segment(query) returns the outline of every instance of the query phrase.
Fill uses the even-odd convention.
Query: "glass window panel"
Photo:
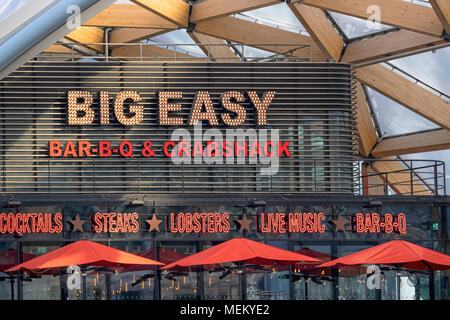
[[[368,35],[379,32],[388,30],[394,28],[391,26],[381,24],[377,24],[367,20],[354,17],[342,14],[335,12],[329,12],[332,17],[336,22],[344,33],[350,39]]]
[[[439,126],[397,103],[378,92],[367,87],[368,96],[372,103],[374,113],[380,127],[383,136],[389,136],[417,132],[432,129],[439,128]]]
[[[19,10],[24,7],[29,3],[32,1],[30,0],[0,0],[0,22],[1,22]]]
[[[259,23],[274,27],[278,27],[285,30],[293,32],[300,32],[305,35],[308,35],[307,31],[301,24],[297,18],[289,8],[285,2],[278,4],[253,10],[246,12],[237,16],[240,18]]]
[[[406,57],[393,60],[390,61],[392,64],[408,73],[427,84],[446,94],[450,94],[448,85],[450,82],[450,73],[447,71],[450,70],[450,47],[427,52]]]

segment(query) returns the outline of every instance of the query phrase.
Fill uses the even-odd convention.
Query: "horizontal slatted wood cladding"
[[[2,189],[4,193],[182,193],[341,193],[353,194],[356,188],[354,167],[357,154],[357,142],[355,137],[356,115],[353,104],[354,88],[353,72],[350,65],[330,63],[294,63],[288,62],[268,63],[122,62],[35,62],[27,63],[0,82],[0,124],[2,132],[0,147],[2,159]],[[195,93],[209,90],[217,116],[225,112],[220,102],[220,95],[231,90],[242,91],[246,100],[240,104],[246,109],[246,119],[239,129],[279,129],[280,141],[290,141],[289,150],[292,156],[280,158],[279,172],[272,176],[260,175],[260,168],[269,166],[260,162],[253,164],[246,158],[245,163],[219,164],[192,164],[176,165],[162,153],[163,143],[170,140],[173,129],[184,128],[193,133],[193,126],[161,126],[158,122],[158,91],[182,91],[182,98],[170,101],[181,104],[181,111],[171,112],[171,116],[183,118],[187,122]],[[135,147],[134,158],[125,158],[115,154],[107,158],[49,158],[48,140],[73,141],[87,140],[94,144],[102,140],[109,141],[116,149],[123,140],[131,141]],[[136,90],[141,94],[145,118],[140,124],[126,127],[117,122],[113,112],[113,99],[122,90]],[[93,93],[95,116],[94,124],[85,126],[67,126],[67,94],[68,90],[86,90]],[[256,126],[256,112],[246,93],[254,89],[261,98],[263,93],[273,89],[276,93],[267,112],[267,126]],[[100,127],[99,112],[99,91],[109,91],[111,125]],[[140,154],[143,141],[151,141],[156,156],[144,159]],[[213,126],[226,134],[228,127],[220,120],[219,126]],[[210,128],[207,121],[203,121],[203,131]]]

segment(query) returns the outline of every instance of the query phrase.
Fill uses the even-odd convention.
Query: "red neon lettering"
[[[393,217],[390,213],[386,213],[384,216],[385,222],[385,233],[392,233],[393,231]]]
[[[63,225],[62,221],[63,217],[61,213],[57,213],[54,215],[55,229],[55,233],[61,233],[63,228]]]
[[[85,157],[83,156],[90,157],[91,157],[91,151],[90,153],[91,145],[89,141],[79,141],[78,146],[78,156],[81,157]]]
[[[255,155],[260,156],[261,154],[260,147],[258,142],[257,141],[253,143],[252,148],[250,153],[250,157],[257,156]]]
[[[193,152],[192,156],[194,157],[198,155],[204,156],[204,152],[201,141],[196,141],[194,145]]]
[[[404,213],[399,213],[397,218],[398,230],[401,234],[406,234],[406,217]]]
[[[216,141],[208,141],[207,144],[207,156],[210,157],[214,157],[218,156],[218,150],[217,152],[218,144]],[[213,152],[214,150],[214,154]]]
[[[172,233],[176,233],[177,232],[177,228],[175,226],[175,222],[174,215],[175,217],[174,213],[171,213],[170,216],[171,218],[170,229]]]
[[[172,146],[172,148],[176,145],[175,142],[171,141],[168,141],[164,143],[164,145],[163,150],[166,157],[172,157],[173,153],[168,151],[168,147],[171,146]]]
[[[59,157],[62,155],[61,142],[59,141],[49,141],[49,153],[50,157]]]
[[[233,154],[232,146],[232,142],[228,141],[224,141],[222,145],[225,157],[231,157]]]
[[[68,141],[65,148],[63,155],[63,157],[68,157],[68,155],[71,155],[73,157],[78,157],[78,155],[75,148],[73,141]]]
[[[99,147],[98,154],[99,152],[99,157],[107,157],[111,156],[112,152],[110,148],[111,148],[111,143],[107,141],[99,141]]]
[[[365,232],[364,231],[364,215],[361,213],[357,213],[356,216],[356,232],[361,233]]]
[[[94,217],[94,221],[95,225],[94,229],[96,233],[100,233],[101,232],[103,228],[101,216],[101,213],[95,213]]]
[[[264,149],[265,155],[268,157],[272,157],[275,153],[275,151],[274,151],[270,153],[269,154],[268,148],[269,150],[269,146],[274,146],[274,143],[272,141],[269,141],[265,144]]]
[[[325,226],[323,221],[325,221],[325,215],[322,213],[318,213],[318,232],[323,233],[325,232]]]
[[[283,152],[287,157],[291,157],[291,153],[289,151],[288,146],[290,143],[290,141],[285,142],[284,145],[280,140],[279,142],[279,146],[278,151],[279,157],[281,157],[283,156]]]
[[[238,141],[235,141],[235,155],[236,157],[240,156],[239,153],[241,151],[243,151],[244,155],[242,155],[246,157],[248,156],[247,145],[247,141],[244,141],[244,146],[240,146]]]

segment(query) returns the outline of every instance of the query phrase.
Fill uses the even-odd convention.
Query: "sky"
[[[374,111],[384,137],[438,128],[435,124],[425,119],[374,90],[368,89],[369,97],[371,99]],[[441,49],[423,53],[390,61],[391,63],[409,73],[415,77],[450,96],[450,47]],[[275,5],[246,12],[236,15],[237,17],[295,32],[307,35],[307,32],[285,3]],[[330,13],[347,36],[351,38],[382,30],[387,30],[391,27],[382,25],[380,30],[371,30],[366,21],[336,13]],[[33,0],[0,0],[0,22],[32,1]],[[184,30],[177,30],[154,38],[154,41],[166,43],[194,43]],[[402,157],[410,159],[416,157],[424,159],[432,158],[432,159],[445,161],[450,173],[450,149],[432,152],[403,156]],[[180,48],[196,55],[203,55],[200,49],[194,46],[187,46]],[[265,54],[260,50],[255,50],[248,48],[248,54]],[[427,2],[420,0],[413,0],[413,2],[421,5],[430,6]],[[127,0],[119,0],[115,3],[131,3]],[[450,175],[447,174],[447,184],[450,179]],[[403,0],[410,3],[412,0]]]

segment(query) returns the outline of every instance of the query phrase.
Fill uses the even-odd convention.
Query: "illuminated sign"
[[[160,225],[164,220],[153,214],[151,219],[145,220],[149,226],[147,232],[196,233],[227,233],[231,231],[271,233],[275,234],[292,233],[303,233],[308,234],[323,233],[327,230],[333,232],[332,228],[327,227],[327,222],[335,225],[334,231],[335,235],[339,231],[363,234],[398,233],[407,234],[406,217],[404,213],[395,214],[387,213],[383,214],[375,213],[358,213],[349,216],[350,221],[340,216],[336,219],[332,219],[321,212],[267,213],[256,214],[249,218],[245,213],[240,219],[237,215],[232,217],[229,213],[208,212],[204,213],[198,212],[183,212],[173,213],[165,216],[165,228],[160,229]],[[0,233],[4,234],[61,233],[63,229],[63,217],[61,213],[0,213]],[[88,230],[92,233],[136,233],[140,231],[139,216],[137,212],[128,213],[98,212],[88,218],[90,225],[87,229],[83,227],[87,220],[82,220],[79,214],[66,222],[72,225],[72,232],[84,232]],[[241,227],[232,230],[230,222],[234,222]]]
[[[63,217],[61,213],[52,214],[48,213],[0,213],[0,233],[5,234],[21,234],[44,233],[61,233],[63,228],[63,223],[62,221]]]
[[[321,213],[290,213],[286,215],[285,213],[271,213],[267,214],[261,213],[260,218],[261,232],[266,233],[284,233],[288,232],[293,233],[321,233],[325,232],[325,227],[324,223],[325,219],[325,214]]]
[[[183,93],[179,91],[158,92],[158,113],[159,125],[179,126],[185,124],[191,126],[196,125],[199,120],[207,120],[211,126],[215,126],[219,125],[219,119],[214,109],[212,98],[208,91],[199,91],[195,95],[187,122],[183,118],[171,116],[169,112],[180,111],[182,105],[172,100],[179,100],[183,99]],[[267,125],[267,111],[276,93],[275,91],[265,91],[261,98],[256,91],[246,91],[247,99],[242,91],[225,91],[220,98],[220,102],[223,108],[229,112],[221,115],[221,119],[224,124],[231,126],[237,126],[243,124],[246,119],[246,109],[240,104],[248,99],[252,104],[255,109],[257,117],[257,125]],[[67,93],[67,124],[71,126],[92,125],[95,119],[95,112],[93,108],[94,94],[89,91],[78,91],[72,90]],[[115,116],[118,122],[125,126],[131,126],[140,124],[144,119],[144,109],[143,104],[137,104],[143,100],[139,92],[132,90],[119,91],[116,96],[113,108]],[[99,98],[100,103],[99,110],[99,125],[110,125],[109,108],[109,93],[106,91],[99,91]],[[129,105],[127,114],[132,116],[125,115],[124,108],[124,103],[131,100],[134,104]],[[169,100],[173,101],[169,104]]]
[[[230,231],[229,214],[227,213],[178,213],[176,216],[173,212],[170,215],[170,231],[173,233],[226,233]]]
[[[378,213],[358,213],[352,217],[352,231],[359,233],[387,233],[387,234],[395,232],[403,234],[406,234],[406,217],[404,213],[400,213],[396,215],[389,213],[382,215]]]
[[[132,213],[104,213],[96,212],[93,218],[94,230],[97,233],[105,232],[114,233],[137,233],[139,230],[139,222],[138,220],[139,216],[136,212]]]

